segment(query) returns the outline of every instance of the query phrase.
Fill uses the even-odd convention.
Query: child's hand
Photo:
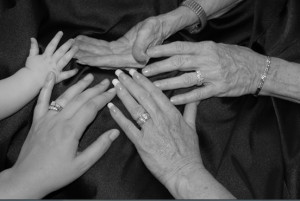
[[[26,62],[25,67],[30,70],[32,74],[34,79],[42,86],[45,81],[46,77],[51,71],[55,73],[56,77],[56,83],[60,82],[73,76],[77,73],[77,69],[62,72],[62,70],[68,63],[72,58],[77,51],[77,47],[74,46],[72,47],[74,41],[72,38],[65,43],[58,49],[56,50],[58,44],[63,34],[60,30],[55,36],[52,40],[47,46],[43,54],[39,55],[38,43],[35,38],[31,38],[31,45],[29,57],[28,57]]]

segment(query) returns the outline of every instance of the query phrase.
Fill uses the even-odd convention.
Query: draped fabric
[[[208,170],[230,191],[238,198],[299,198],[299,179],[300,129],[300,105],[286,101],[268,97],[255,97],[248,95],[236,98],[212,98],[202,101],[198,108],[197,121],[197,130],[203,161]],[[175,0],[77,0],[1,0],[0,7],[0,79],[10,76],[23,66],[29,51],[30,37],[37,37],[42,51],[57,31],[61,30],[65,33],[60,44],[72,37],[82,34],[109,41],[119,38],[137,23],[146,18],[170,11],[177,7],[181,1]],[[299,0],[246,0],[219,19],[211,20],[203,32],[192,36],[183,31],[171,37],[168,41],[180,40],[199,41],[206,40],[248,46],[260,53],[278,57],[291,61],[300,62],[299,35],[300,23]],[[168,199],[172,198],[168,191],[154,178],[144,165],[132,144],[123,132],[105,155],[81,177],[69,185],[47,196],[52,199],[159,199]],[[0,170],[11,167],[15,162],[32,123],[33,110],[36,98],[14,115],[0,122]],[[108,109],[104,108],[98,114],[95,120],[87,129],[80,142],[79,149],[84,149],[108,129],[119,128],[110,115]],[[114,79],[114,72],[78,65],[72,60],[65,69],[80,68],[78,75],[65,82],[57,84],[53,92],[52,99],[57,97],[87,73],[93,73],[95,77],[93,85],[106,78]],[[115,97],[113,101],[129,118],[130,116],[119,99]],[[177,75],[178,71],[151,78],[154,80]],[[181,93],[185,90],[166,91],[168,97],[175,93]],[[182,111],[183,106],[177,107]]]

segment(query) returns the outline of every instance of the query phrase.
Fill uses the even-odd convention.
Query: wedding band
[[[55,102],[56,101],[52,101],[49,107],[47,108],[50,110],[56,111],[59,112],[63,109],[63,107]]]
[[[204,78],[201,73],[200,70],[197,70],[196,73],[197,80],[197,84],[195,85],[199,86],[203,85]]]
[[[141,126],[149,120],[151,119],[151,117],[149,113],[147,112],[142,113],[139,117],[138,117],[136,121],[139,126]]]

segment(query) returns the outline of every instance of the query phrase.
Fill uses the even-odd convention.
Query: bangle
[[[258,96],[263,86],[267,76],[269,70],[271,66],[271,59],[268,55],[266,61],[266,67],[263,73],[262,75],[261,73],[261,78],[256,91],[254,95],[254,96]]]
[[[186,27],[186,28],[191,34],[195,34],[198,33],[205,27],[207,22],[207,18],[206,14],[204,10],[200,4],[193,0],[186,0],[181,3],[181,6],[184,6],[188,8],[194,12],[197,16],[199,20],[194,24],[190,26]]]

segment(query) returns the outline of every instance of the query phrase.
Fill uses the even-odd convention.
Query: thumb
[[[196,101],[198,102],[194,102],[186,104],[183,115],[184,120],[188,123],[188,125],[192,127],[195,131],[196,129],[195,121],[196,119],[197,111],[197,107],[200,102],[201,101]]]
[[[85,164],[85,169],[82,169],[83,173],[84,172],[88,169],[102,157],[106,152],[111,145],[114,140],[118,137],[120,132],[117,130],[115,128],[104,133],[94,142],[80,154],[79,154],[76,159],[79,165],[80,164]]]
[[[38,44],[35,38],[34,38],[29,39],[31,40],[31,44],[29,56],[34,56],[38,55],[39,51]]]

